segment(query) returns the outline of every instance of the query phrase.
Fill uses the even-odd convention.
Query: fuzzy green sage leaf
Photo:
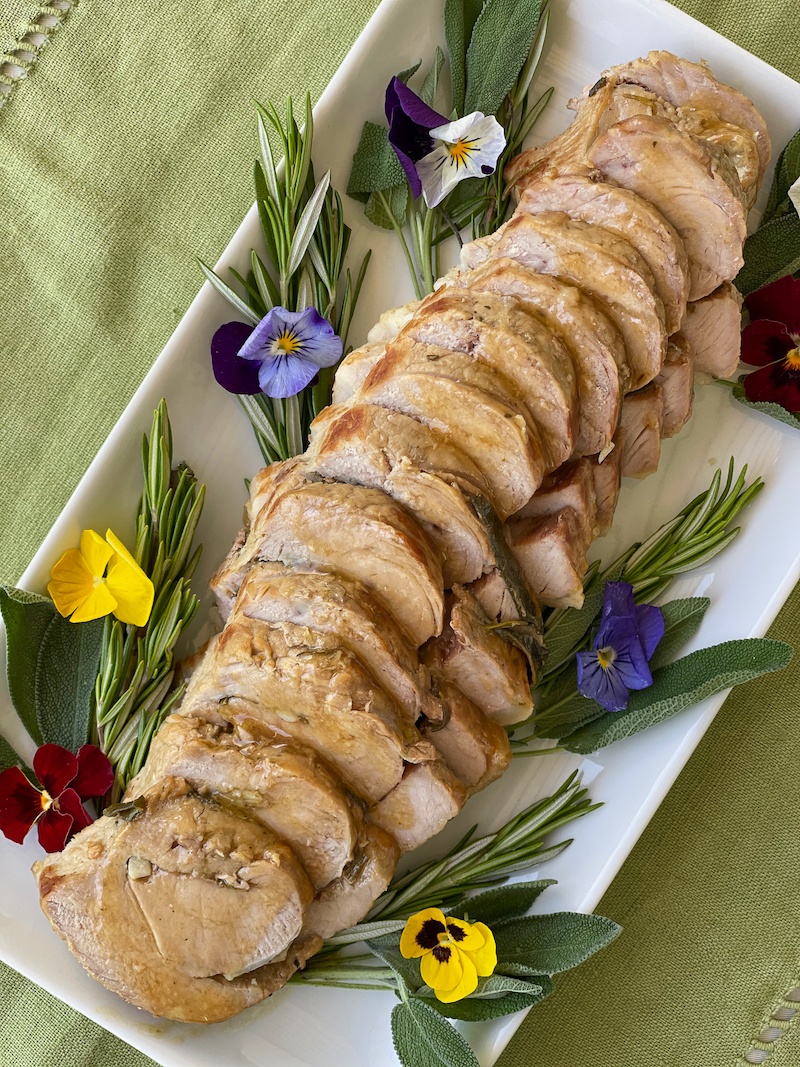
[[[495,114],[515,82],[527,58],[540,18],[542,6],[541,0],[487,0],[475,23],[466,57],[464,113],[480,111],[488,115]]]
[[[47,628],[57,614],[54,606],[49,599],[27,591],[8,586],[0,586],[0,606],[6,631],[7,653],[7,676],[11,700],[23,724],[35,743],[41,746],[43,739],[36,716],[35,685],[37,660]]]
[[[574,968],[615,939],[621,931],[621,927],[611,920],[601,916],[562,912],[548,915],[537,915],[498,922],[492,927],[497,947],[498,959],[512,963],[518,962],[535,969],[539,973],[551,975]]]
[[[45,631],[37,659],[34,690],[36,718],[43,742],[57,744],[74,753],[89,740],[93,696],[103,643],[104,619],[75,624],[56,614]]]
[[[452,108],[456,114],[463,115],[466,89],[466,57],[475,24],[483,6],[483,0],[446,0],[444,15],[445,37],[450,60],[452,88]]]
[[[672,661],[680,648],[685,645],[698,630],[711,603],[709,598],[701,597],[676,599],[661,606],[665,627],[663,636],[650,660],[650,667],[652,671]]]
[[[545,889],[556,883],[552,878],[532,881],[520,882],[492,889],[470,897],[457,908],[448,909],[448,912],[455,912],[461,915],[467,908],[470,917],[469,921],[479,921],[491,925],[495,920],[523,915]]]
[[[1,734],[0,736],[0,772],[17,765],[23,765],[22,759]]]
[[[745,393],[743,382],[745,376],[731,386],[731,392],[734,398],[742,405],[767,415],[771,418],[795,429],[800,428],[800,417],[776,403],[763,401],[752,401],[748,399]]]
[[[388,140],[388,129],[384,126],[366,121],[363,126],[360,140],[354,157],[347,189],[348,195],[364,203],[368,200],[370,194],[382,190],[392,189],[407,184],[405,173],[395,153]]]
[[[425,987],[417,994],[433,1007],[435,1011],[449,1019],[471,1022],[480,1022],[502,1017],[531,1007],[542,1000],[552,992],[553,987],[548,975],[539,975],[529,978],[518,978],[496,973],[486,979],[481,980],[475,992],[464,999],[450,1003],[439,1002],[432,991]]]
[[[726,642],[694,652],[676,662],[660,668],[653,673],[653,685],[646,689],[632,693],[628,708],[623,712],[605,714],[575,732],[562,743],[567,750],[584,754],[592,752],[658,723],[710,696],[768,673],[781,670],[787,666],[793,655],[792,647],[783,642],[767,639],[744,639]]]
[[[430,1006],[419,999],[411,997],[395,1007],[391,1017],[391,1024],[394,1047],[401,1064],[408,1067],[479,1067],[479,1062],[465,1039]]]

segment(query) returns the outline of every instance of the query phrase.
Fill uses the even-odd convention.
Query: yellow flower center
[[[286,355],[291,354],[298,350],[301,346],[299,339],[289,330],[284,330],[278,337],[273,340],[271,346],[273,355]]]
[[[797,371],[800,370],[800,347],[795,347],[788,352],[784,358],[784,367],[789,370]]]
[[[451,157],[458,167],[465,165],[469,156],[477,150],[475,146],[475,140],[459,138],[457,142],[445,145]]]
[[[603,670],[608,670],[614,662],[616,657],[616,652],[611,646],[597,650],[597,655],[598,661]]]
[[[54,802],[52,797],[46,791],[42,791],[40,795],[40,801],[41,807],[43,812],[48,810],[52,807]]]

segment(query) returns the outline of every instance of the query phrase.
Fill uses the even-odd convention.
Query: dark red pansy
[[[17,766],[0,773],[0,831],[9,839],[21,845],[32,826],[36,825],[40,843],[49,852],[61,851],[71,837],[94,821],[82,803],[85,799],[102,796],[110,788],[114,776],[110,760],[93,745],[84,745],[76,756],[61,746],[48,744],[38,748],[33,761],[34,771],[43,788],[39,790]]]
[[[752,321],[763,319],[769,319],[783,323],[791,333],[800,335],[800,280],[788,275],[748,295],[744,302]]]
[[[745,301],[751,320],[742,333],[742,361],[759,369],[742,378],[745,395],[750,401],[774,403],[793,413],[800,412],[800,281],[789,275],[750,294]]]

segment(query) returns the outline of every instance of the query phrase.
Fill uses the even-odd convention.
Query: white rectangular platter
[[[396,1064],[389,1030],[390,994],[290,987],[230,1022],[208,1028],[162,1022],[130,1007],[88,978],[43,918],[29,867],[40,851],[33,839],[22,849],[0,838],[0,959],[167,1067],[341,1067],[391,1067]],[[709,482],[714,469],[733,455],[768,485],[744,518],[742,535],[720,558],[676,583],[671,596],[709,594],[713,604],[694,643],[695,648],[738,637],[763,635],[800,575],[800,502],[796,474],[800,460],[800,434],[735,405],[726,389],[712,385],[699,389],[694,419],[676,439],[665,443],[660,472],[643,483],[625,483],[613,533],[596,545],[596,553],[609,561],[622,547],[652,531]],[[209,341],[217,325],[234,317],[221,297],[205,284],[22,578],[22,586],[42,591],[53,562],[89,526],[103,531],[109,525],[130,544],[139,485],[139,440],[161,395],[168,399],[178,458],[187,460],[209,488],[200,534],[206,550],[196,585],[200,591],[237,532],[245,496],[243,480],[261,465],[250,429],[234,398],[217,388],[210,371]],[[542,910],[593,910],[723,702],[720,696],[585,761],[567,754],[520,762],[477,799],[426,851],[431,854],[449,845],[474,821],[487,831],[554,787],[578,765],[603,808],[568,829],[575,843],[543,870],[560,882],[541,899]],[[537,141],[559,132],[569,121],[564,102],[606,67],[663,47],[693,59],[707,58],[717,75],[749,94],[766,117],[777,149],[800,127],[800,86],[661,0],[552,0],[553,16],[538,87],[556,86],[553,101],[536,129]],[[385,87],[392,74],[430,56],[441,39],[442,1],[384,0],[316,107],[315,160],[319,173],[330,165],[334,186],[343,191],[363,120],[381,120]],[[358,345],[381,312],[412,297],[394,236],[371,227],[352,200],[345,208],[354,231],[353,262],[371,245],[374,256],[351,337]],[[467,1029],[482,1065],[492,1065],[522,1020],[519,1016]],[[232,240],[218,269],[246,264],[250,247],[258,242],[258,220],[252,209]],[[0,729],[29,756],[30,751],[4,689],[0,696]],[[248,86],[232,83],[231,94],[248,93]],[[208,595],[200,615],[207,619]]]

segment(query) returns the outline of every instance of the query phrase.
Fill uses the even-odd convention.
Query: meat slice
[[[687,316],[681,332],[691,345],[694,353],[694,365],[696,374],[706,374],[716,378],[730,378],[736,371],[740,362],[741,348],[741,314],[742,298],[737,289],[730,283],[726,283],[706,297],[688,305]]]
[[[481,790],[500,777],[511,762],[511,751],[507,733],[503,726],[487,716],[453,684],[443,681],[442,693],[448,708],[448,716],[442,724],[428,724],[423,727],[423,733],[458,779],[473,793]]]
[[[487,495],[502,519],[514,513],[526,502],[540,484],[545,472],[538,429],[516,394],[513,384],[481,361],[431,346],[421,346],[407,339],[394,342],[387,353],[366,379],[357,396],[358,402],[377,405],[412,416],[433,429],[448,436],[472,461],[487,481]],[[417,352],[411,356],[409,348],[416,348]],[[402,366],[408,357],[411,366]]]
[[[540,429],[543,451],[548,467],[557,466],[571,454],[576,437],[577,397],[575,368],[566,346],[534,315],[525,309],[512,297],[471,290],[457,290],[434,294],[404,329],[400,336],[463,353],[482,360],[513,381],[519,395]]]
[[[242,808],[243,813],[288,843],[303,865],[316,890],[339,877],[355,851],[362,819],[362,808],[346,795],[340,781],[322,759],[307,747],[282,739],[276,744],[254,741],[238,730],[174,714],[165,721],[151,747],[144,769],[130,782],[125,800],[134,800],[168,778],[182,778],[192,790],[206,797],[220,797]]]
[[[317,571],[302,565],[290,567],[280,563],[259,563],[248,574],[239,593],[236,610],[237,617],[244,616],[268,623],[291,623],[328,636],[358,659],[387,693],[394,698],[412,724],[421,714],[437,722],[443,715],[441,705],[431,692],[431,681],[428,670],[419,664],[416,651],[362,583],[338,574]]]
[[[620,468],[622,476],[642,478],[657,471],[660,457],[664,406],[662,385],[655,383],[625,398],[620,426],[622,431]]]
[[[201,798],[179,779],[170,779],[140,799],[138,807],[123,815],[103,816],[74,838],[62,853],[51,855],[34,865],[43,912],[93,978],[131,1003],[160,1016],[186,1022],[220,1022],[270,994],[321,944],[317,937],[298,942],[304,911],[314,892],[292,851],[261,825],[213,801]]]
[[[213,644],[201,668],[194,673],[179,713],[222,725],[229,723],[249,732],[254,738],[277,742],[289,738],[309,747],[335,768],[349,790],[373,804],[395,786],[402,776],[404,760],[424,760],[434,755],[399,706],[377,684],[350,652],[337,647],[337,641],[292,624],[271,625],[243,617],[231,622]]]
[[[650,52],[646,57],[612,68],[609,73],[617,83],[626,82],[644,87],[677,107],[712,111],[723,121],[752,132],[758,150],[762,176],[769,162],[771,153],[770,138],[766,123],[751,100],[739,91],[719,81],[705,62],[696,63],[663,50]]]
[[[575,451],[578,455],[590,455],[600,451],[610,443],[619,418],[621,385],[620,372],[626,382],[628,378],[625,345],[618,330],[593,298],[558,278],[538,273],[512,259],[490,259],[472,271],[454,273],[450,279],[452,285],[471,288],[483,292],[496,292],[515,297],[522,305],[536,313],[561,340],[570,352],[577,375],[578,405],[578,421]]]
[[[464,494],[485,493],[487,488],[484,478],[470,459],[443,436],[411,418],[378,406],[356,404],[342,408],[334,406],[323,411],[313,424],[311,442],[307,455],[307,466],[323,477],[381,489],[409,510],[441,552],[444,587],[474,580],[492,565],[492,556],[486,533]]]
[[[588,459],[581,459],[563,465],[546,478],[537,492],[514,519],[538,518],[555,514],[567,507],[571,508],[578,518],[581,540],[585,551],[598,534],[596,494],[592,470],[593,462]]]
[[[631,191],[598,179],[595,175],[561,173],[553,175],[549,174],[526,186],[521,196],[517,212],[536,214],[545,211],[562,211],[572,219],[596,225],[612,231],[629,242],[641,255],[652,273],[656,293],[664,303],[666,329],[670,335],[679,329],[685,313],[688,289],[688,261],[683,242],[674,228],[654,206]]]
[[[385,353],[386,347],[385,340],[373,343],[368,343],[355,349],[346,356],[337,367],[332,392],[332,404],[341,404],[350,399],[355,393],[371,369]]]
[[[746,206],[736,172],[723,154],[715,151],[703,140],[682,132],[669,120],[651,117],[636,117],[612,126],[595,141],[589,152],[589,160],[603,175],[653,203],[674,227],[683,239],[689,261],[689,300],[696,300],[707,295],[724,282],[735,278],[743,263],[742,248],[746,233]]]
[[[361,581],[392,616],[417,646],[442,629],[442,561],[434,545],[409,513],[379,489],[336,483],[308,482],[303,475],[299,483],[264,500],[241,551],[228,558],[212,580],[212,589],[237,592],[249,568],[258,561],[305,563]]]
[[[512,596],[504,579],[499,570],[494,569],[469,585],[469,591],[476,599],[490,622],[501,622],[512,621],[519,618],[519,612]]]
[[[625,344],[631,381],[623,383],[625,389],[634,389],[648,382],[658,374],[666,354],[666,336],[663,305],[651,288],[652,275],[642,259],[629,243],[609,232],[582,222],[572,221],[565,213],[551,212],[534,216],[527,214],[515,216],[503,228],[491,256],[514,259],[538,272],[556,276],[584,290],[600,303],[602,309],[619,329]]]
[[[383,312],[378,321],[368,332],[368,341],[372,343],[379,342],[386,342],[394,338],[408,322],[419,310],[422,301],[415,300]]]
[[[406,767],[402,781],[369,812],[370,820],[393,836],[402,852],[408,852],[418,847],[441,831],[448,821],[457,815],[467,799],[467,791],[464,785],[453,773],[444,761],[438,760]]]
[[[761,175],[761,163],[756,139],[752,131],[722,120],[716,112],[709,110],[698,110],[691,108],[678,108],[675,123],[682,131],[701,138],[713,147],[725,153],[731,162],[738,176],[747,207],[752,207],[757,197]]]
[[[467,590],[456,587],[448,598],[449,621],[441,635],[427,644],[421,651],[423,661],[448,682],[457,687],[485,714],[497,723],[508,724],[519,722],[529,717],[533,709],[527,664],[523,653],[489,628],[490,623],[474,596]]]
[[[507,527],[509,544],[531,588],[540,603],[552,607],[580,607],[583,602],[583,578],[587,568],[581,519],[572,508],[566,507],[555,513],[537,518],[513,520]]]
[[[661,435],[666,439],[677,434],[691,417],[694,397],[694,360],[691,346],[682,333],[676,333],[670,340],[667,357],[661,373],[655,383],[661,386],[663,403]]]
[[[363,919],[377,899],[390,883],[400,854],[398,846],[393,837],[373,823],[365,822],[358,849],[350,865],[337,880],[319,892],[306,909],[302,936],[309,938],[327,938],[338,932],[352,927]]]
[[[602,536],[609,532],[618,500],[621,481],[621,467],[624,448],[625,432],[621,429],[617,429],[614,446],[608,453],[589,459],[593,479],[596,508],[597,536]]]

